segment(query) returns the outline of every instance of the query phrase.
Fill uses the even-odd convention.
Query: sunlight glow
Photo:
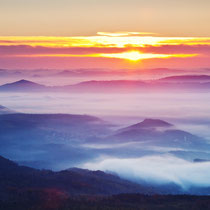
[[[138,36],[136,32],[124,32],[120,34],[118,33],[99,32],[97,36],[84,36],[62,37],[53,37],[41,36],[37,37],[29,36],[16,36],[18,37],[10,36],[0,36],[0,45],[4,46],[19,45],[27,45],[35,47],[35,46],[52,47],[99,47],[97,48],[105,47],[109,48],[110,47],[117,47],[121,48],[130,47],[142,47],[150,45],[154,46],[169,45],[167,44],[174,45],[181,45],[179,44],[188,45],[199,45],[203,44],[207,45],[210,44],[210,37],[164,37],[154,36],[146,34],[144,36],[140,31]]]
[[[159,54],[145,53],[141,53],[137,51],[133,51],[129,52],[122,53],[100,54],[86,54],[82,55],[68,54],[39,54],[21,55],[17,55],[13,57],[78,57],[83,58],[87,57],[104,58],[110,58],[123,59],[132,61],[136,61],[135,62],[140,60],[158,58],[173,58],[171,57],[183,58],[194,57],[198,55],[199,54],[170,54],[172,55],[166,54]]]
[[[155,35],[155,33],[147,32],[97,32],[97,35],[106,36],[114,37],[125,36],[142,36]]]
[[[148,56],[150,57],[151,56],[150,54],[145,56],[145,54],[141,54],[140,52],[136,51],[132,51],[130,52],[121,53],[105,54],[101,54],[102,57],[117,58],[125,59],[133,61],[137,61],[144,58]]]
[[[141,53],[137,51],[130,51],[132,52],[121,53],[105,54],[100,54],[101,58],[102,57],[117,58],[130,60],[131,61],[137,61],[145,59],[159,58],[163,58],[178,57],[183,57],[181,58],[188,57],[193,57],[198,55],[196,54],[175,54],[171,55],[167,54],[159,54],[145,53]]]
[[[61,37],[53,37],[41,36],[37,37],[33,36],[0,36],[0,49],[1,57],[8,58],[15,58],[20,57],[24,58],[31,57],[60,57],[97,58],[110,58],[126,60],[137,62],[146,59],[156,59],[179,58],[188,58],[197,56],[204,57],[204,56],[209,57],[208,50],[210,46],[210,37],[168,37],[158,36],[155,34],[144,32],[99,32],[94,36],[83,36]],[[193,49],[192,45],[197,45]]]

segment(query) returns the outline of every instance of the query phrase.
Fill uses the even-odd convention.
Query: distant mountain
[[[61,170],[65,168],[73,167],[94,160],[102,155],[109,156],[115,156],[125,158],[140,157],[145,155],[160,154],[160,151],[146,148],[150,147],[158,147],[171,148],[169,152],[177,156],[191,161],[196,158],[209,159],[210,155],[205,153],[210,147],[206,140],[202,138],[185,131],[177,129],[174,125],[165,121],[158,119],[146,119],[139,123],[117,130],[111,125],[96,117],[85,115],[55,114],[16,114],[8,114],[0,115],[0,154],[12,160],[16,160],[20,164],[40,169],[44,168],[46,169]],[[132,144],[128,147],[115,147],[114,144]],[[140,143],[141,147],[132,146],[133,143]],[[108,145],[103,148],[103,144]],[[192,153],[190,150],[197,151]],[[179,147],[182,151],[177,150]]]
[[[183,148],[192,149],[192,148],[201,149],[210,148],[210,145],[207,144],[206,140],[197,136],[191,134],[191,133],[177,129],[176,127],[169,123],[162,120],[156,119],[145,119],[145,120],[141,122],[119,130],[113,135],[106,138],[107,142],[110,138],[113,142],[141,142],[146,144],[144,145],[167,147]]]
[[[207,82],[202,84],[194,82],[189,83],[181,82],[172,82],[157,80],[150,81],[132,80],[112,80],[108,81],[87,81],[79,83],[74,85],[70,85],[59,87],[54,88],[58,91],[78,92],[82,92],[82,93],[86,92],[107,93],[135,93],[144,92],[142,93],[151,92],[164,92],[168,91],[172,92],[176,91],[193,90],[204,90],[210,88],[210,84]]]
[[[144,129],[149,128],[149,129],[154,128],[168,128],[173,126],[173,125],[165,121],[157,119],[145,119],[145,120],[141,122],[130,126],[119,130],[122,131],[126,131],[135,129],[139,129],[144,128]]]
[[[24,80],[20,80],[12,83],[8,83],[4,85],[0,86],[0,91],[34,91],[47,90],[48,88],[48,87],[26,80],[22,79]]]
[[[151,194],[152,192],[151,187],[150,189],[134,183],[121,179],[117,176],[105,173],[101,171],[92,171],[81,169],[72,169],[55,172],[48,170],[39,170],[24,166],[20,166],[13,162],[0,156],[0,193],[1,197],[5,197],[10,195],[11,191],[19,190],[18,191],[29,189],[38,189],[47,190],[53,189],[65,193],[73,195],[81,194],[98,195],[109,195],[123,193],[138,193],[136,192]]]
[[[114,86],[121,87],[123,88],[129,86],[127,87],[131,86],[131,87],[135,86],[144,85],[145,83],[145,82],[138,80],[111,80],[109,81],[89,81],[78,83],[77,86],[92,87],[92,86],[96,87],[94,86],[110,87]]]
[[[87,81],[83,82],[73,85],[69,85],[61,87],[60,88],[60,90],[66,90],[74,92],[108,92],[112,91],[119,92],[124,92],[137,91],[137,89],[141,88],[143,89],[147,87],[147,85],[145,82],[138,80],[118,80],[96,81],[92,80],[94,81]],[[59,87],[57,87],[58,88],[59,90]]]
[[[73,85],[57,86],[52,86],[50,87],[42,85],[26,80],[20,80],[15,82],[6,84],[0,86],[0,91],[30,92],[38,91],[43,92],[53,92],[51,91],[60,92],[102,92],[113,91],[122,92],[137,91],[137,89],[142,88],[146,88],[147,86],[146,82],[140,81],[119,80],[103,81],[87,81],[79,83]]]
[[[63,132],[63,134],[71,132],[71,137],[75,136],[83,136],[82,132],[88,131],[88,136],[90,135],[102,133],[101,129],[107,130],[110,125],[105,122],[99,118],[92,116],[88,115],[66,114],[36,114],[16,113],[10,114],[0,115],[0,123],[1,125],[0,130],[4,131],[11,130],[11,132],[17,130],[21,131],[27,128],[31,130],[28,131],[32,131],[32,129],[41,129],[44,131],[59,131],[59,130]],[[98,128],[100,131],[99,133]]]
[[[193,90],[205,90],[210,88],[210,76],[206,75],[186,75],[184,76],[176,76],[166,77],[161,79],[155,80],[118,80],[96,81],[87,81],[83,82],[73,85],[69,85],[61,87],[56,87],[57,90],[77,92],[117,92],[124,93],[144,91],[145,92],[172,91],[172,92],[176,91]]]
[[[18,113],[14,114],[8,114],[0,115],[0,154],[13,160],[16,160],[25,165],[37,168],[43,168],[60,170],[66,167],[70,167],[96,156],[94,152],[78,146],[78,144],[82,144],[88,138],[99,137],[110,134],[112,132],[111,125],[96,117],[87,115],[54,114],[27,114]]]
[[[134,126],[141,127],[169,127],[173,126],[173,125],[165,121],[158,119],[145,119],[144,121],[134,125]]]
[[[16,112],[12,110],[7,108],[8,107],[5,107],[1,105],[0,106],[0,114],[9,114],[14,113]]]
[[[57,91],[80,92],[84,93],[85,92],[114,93],[135,93],[144,92],[142,93],[151,92],[165,92],[170,91],[168,92],[185,91],[208,91],[210,87],[210,76],[204,75],[199,76],[177,76],[171,77],[155,80],[149,80],[145,81],[139,80],[123,80],[91,81],[87,81],[79,83],[74,85],[70,85],[59,87],[54,87]]]
[[[179,82],[177,83],[182,82],[210,82],[210,75],[182,75],[178,76],[172,76],[163,78],[158,81],[171,82],[177,82],[175,83]]]
[[[20,80],[13,83],[10,83],[0,86],[0,91],[23,92],[53,92],[86,93],[122,93],[157,92],[164,92],[168,91],[172,92],[179,91],[208,91],[210,87],[210,81],[209,76],[205,75],[198,76],[176,76],[164,78],[157,80],[148,81],[136,80],[118,80],[96,81],[87,81],[79,83],[73,85],[57,86],[51,86],[51,87],[43,85],[38,84],[30,81],[24,80]]]
[[[196,163],[205,162],[210,162],[210,160],[202,159],[197,158],[192,161]]]

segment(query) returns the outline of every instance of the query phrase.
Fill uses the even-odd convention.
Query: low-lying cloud
[[[210,175],[209,177],[210,169],[210,162],[203,162],[195,163],[191,162],[175,157],[171,155],[164,155],[160,156],[149,156],[138,158],[127,159],[111,158],[112,157],[102,159],[96,162],[90,162],[83,165],[83,168],[87,168],[91,170],[96,170],[111,171],[117,173],[120,177],[139,182],[144,181],[155,184],[166,184],[173,183],[177,184],[183,188],[183,189],[187,189],[192,186],[206,187],[210,187]]]

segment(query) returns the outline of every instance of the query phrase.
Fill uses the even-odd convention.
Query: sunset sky
[[[0,0],[0,68],[12,69],[16,68],[25,69],[47,68],[51,69],[96,68],[126,69],[157,68],[163,67],[172,68],[208,68],[210,65],[210,28],[208,27],[210,20],[210,1],[206,0],[179,0],[175,1],[161,0],[105,0],[79,0],[75,1],[69,0],[47,0],[43,1],[37,0]]]

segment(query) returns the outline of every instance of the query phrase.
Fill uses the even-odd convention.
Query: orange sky
[[[1,68],[54,68],[58,69],[71,68],[134,68],[156,68],[160,67],[193,68],[210,67],[210,37],[169,37],[159,36],[158,34],[145,32],[117,32],[113,33],[107,32],[99,32],[94,36],[79,36],[63,37],[41,36],[0,36],[0,54]]]
[[[174,1],[166,0],[43,0],[0,0],[0,68],[13,69],[34,69],[39,68],[60,69],[91,68],[130,69],[153,68],[209,68],[210,64],[209,58],[210,52],[210,27],[208,27],[210,20],[210,0],[178,0]]]

